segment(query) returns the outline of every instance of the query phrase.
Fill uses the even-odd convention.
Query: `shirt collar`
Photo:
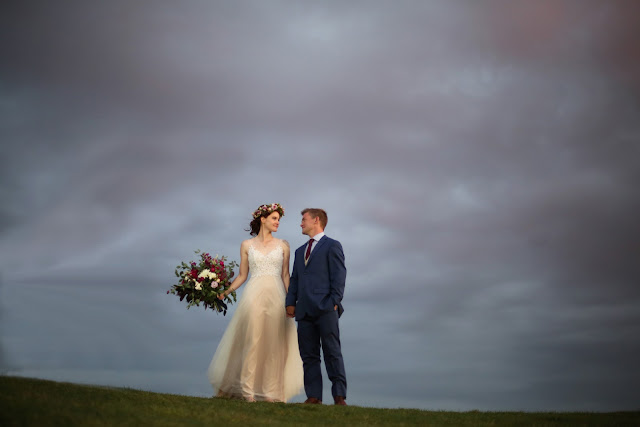
[[[321,232],[312,237],[315,242],[317,242],[326,234],[323,232]]]

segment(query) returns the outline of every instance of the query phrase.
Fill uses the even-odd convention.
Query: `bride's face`
[[[278,212],[273,212],[263,220],[262,224],[268,231],[272,232],[276,232],[279,226],[279,222],[280,216]]]

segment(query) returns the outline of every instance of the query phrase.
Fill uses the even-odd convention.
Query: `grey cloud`
[[[633,18],[636,7],[626,2],[485,2],[471,5],[446,2],[326,2],[307,7],[295,2],[185,3],[178,14],[170,2],[91,4],[71,1],[52,5],[3,4],[0,16],[0,47],[6,59],[0,72],[0,197],[0,268],[3,273],[1,361],[16,361],[28,375],[208,396],[209,386],[203,374],[228,319],[184,307],[165,294],[175,265],[199,247],[236,258],[252,210],[260,203],[279,201],[287,208],[278,236],[300,246],[299,211],[317,205],[329,210],[328,234],[344,243],[349,274],[342,326],[352,403],[450,409],[603,410],[632,409],[638,381],[630,355],[637,353],[638,251],[638,140],[638,32]],[[188,372],[171,362],[187,354],[194,368]],[[49,358],[44,358],[35,344],[48,339]],[[17,309],[21,300],[30,301],[28,312]]]

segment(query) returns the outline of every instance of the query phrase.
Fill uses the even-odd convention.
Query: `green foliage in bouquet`
[[[234,275],[233,268],[239,265],[234,261],[226,263],[226,257],[213,257],[208,253],[201,253],[199,262],[192,261],[188,263],[183,262],[175,268],[175,275],[179,280],[178,284],[173,285],[166,293],[180,296],[180,301],[187,299],[187,307],[204,305],[205,309],[210,308],[226,315],[228,305],[236,301],[236,292],[232,292],[221,301],[218,296],[227,290],[231,283],[231,279]],[[199,255],[199,249],[194,252]]]

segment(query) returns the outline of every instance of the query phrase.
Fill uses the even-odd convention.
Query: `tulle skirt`
[[[303,367],[299,353],[295,320],[286,317],[284,302],[286,295],[282,279],[278,276],[261,276],[249,279],[234,314],[218,346],[208,370],[208,376],[217,396],[237,398],[253,401],[272,401],[285,402],[303,391]]]

